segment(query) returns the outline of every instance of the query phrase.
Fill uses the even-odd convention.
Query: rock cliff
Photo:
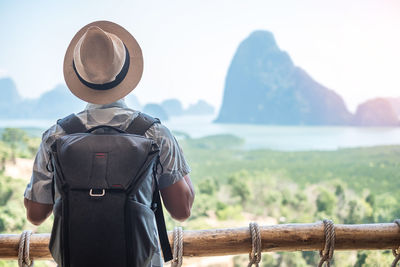
[[[343,100],[338,94],[318,83],[302,69],[294,65],[289,55],[278,47],[272,33],[265,31],[255,31],[240,44],[230,65],[226,78],[223,102],[216,122],[229,123],[242,123],[288,125],[345,125],[351,123],[351,114],[347,109]]]

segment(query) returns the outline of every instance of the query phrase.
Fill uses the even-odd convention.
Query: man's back
[[[190,213],[190,209],[193,199],[193,190],[187,175],[190,169],[176,140],[165,126],[158,124],[153,124],[145,134],[145,137],[153,139],[158,145],[160,149],[160,162],[162,167],[157,174],[157,178],[162,194],[165,205],[170,212],[172,216],[178,219],[185,219],[187,212],[178,207],[175,203],[185,202]],[[66,134],[64,130],[58,125],[54,125],[43,134],[43,139],[34,164],[32,179],[25,192],[25,198],[34,202],[51,205],[53,201],[51,193],[51,181],[52,175],[47,169],[50,147],[55,140]],[[127,108],[123,100],[118,101],[107,105],[99,105],[89,104],[85,110],[76,115],[86,127],[88,129],[100,125],[107,125],[119,128],[124,131],[136,117],[140,112]],[[143,187],[135,196],[137,201],[145,205],[150,206],[152,199],[152,193],[145,189],[150,187]],[[185,196],[185,192],[181,192],[182,199],[173,192],[167,192],[174,187],[178,188],[174,190],[182,191],[181,186],[186,186],[189,194],[189,199]],[[159,248],[152,260],[152,266],[162,266],[160,251]],[[56,194],[55,199],[60,197]]]

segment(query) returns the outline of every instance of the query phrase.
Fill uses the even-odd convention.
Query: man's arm
[[[180,221],[184,221],[190,216],[191,210],[195,195],[192,183],[189,177],[190,169],[184,157],[183,152],[177,141],[168,128],[161,124],[155,124],[145,133],[145,137],[155,139],[160,149],[160,163],[162,167],[160,172],[157,173],[158,184],[165,207],[173,218]]]
[[[194,200],[195,195],[193,187],[189,175],[187,175],[182,179],[172,185],[160,190],[163,200],[164,205],[173,218],[177,220],[182,221],[186,220],[190,216],[191,212],[191,208]]]
[[[40,145],[34,161],[31,179],[24,193],[24,205],[26,209],[26,214],[28,221],[35,225],[41,224],[51,213],[53,205],[52,180],[52,173],[48,170],[47,165],[49,162],[49,153],[51,144],[63,133],[64,133],[61,127],[56,124],[49,128],[42,136],[42,141]]]
[[[43,221],[49,217],[52,211],[53,205],[54,204],[44,204],[32,201],[26,198],[24,198],[24,205],[26,209],[27,218],[32,224],[36,225],[40,225]]]

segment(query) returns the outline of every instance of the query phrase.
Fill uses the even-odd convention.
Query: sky
[[[332,1],[310,0],[282,0],[278,1],[262,0],[154,0],[140,1],[136,0],[56,1],[1,0],[0,5],[0,77],[7,76],[14,80],[21,95],[28,98],[36,97],[64,82],[62,69],[65,50],[75,33],[86,24],[98,20],[108,20],[118,23],[132,33],[141,46],[144,57],[144,72],[141,82],[133,92],[142,104],[151,102],[156,103],[169,98],[179,98],[185,107],[201,98],[219,108],[222,101],[225,79],[229,65],[239,44],[254,30],[267,30],[273,33],[279,47],[289,53],[295,64],[306,70],[315,80],[340,94],[350,110],[354,111],[357,105],[365,100],[379,96],[400,97],[400,0],[338,0]]]

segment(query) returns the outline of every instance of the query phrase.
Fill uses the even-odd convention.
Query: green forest
[[[283,152],[268,150],[242,150],[243,140],[233,135],[218,135],[195,139],[183,133],[176,132],[186,158],[192,170],[190,175],[196,188],[196,198],[190,219],[183,223],[174,222],[167,214],[167,229],[172,230],[174,226],[179,225],[186,229],[200,229],[247,226],[249,221],[255,221],[260,224],[305,223],[315,222],[327,218],[337,223],[353,224],[383,222],[391,222],[400,216],[400,197],[396,192],[400,186],[400,146],[386,146],[365,148],[343,149],[332,151]],[[41,129],[20,129],[9,128],[0,130],[0,233],[20,233],[24,229],[31,229],[37,232],[50,232],[52,223],[49,219],[42,226],[36,227],[27,222],[23,205],[23,193],[30,177],[6,177],[6,167],[18,158],[33,159],[40,141]],[[389,266],[393,258],[391,251],[353,251],[345,252],[335,251],[333,266]],[[318,252],[285,252],[281,253],[264,253],[260,266],[268,267],[281,266],[316,266],[319,260]],[[247,266],[248,255],[232,256],[235,266]],[[17,266],[16,261],[0,261],[0,266]],[[37,261],[34,266],[48,266],[47,262]]]

